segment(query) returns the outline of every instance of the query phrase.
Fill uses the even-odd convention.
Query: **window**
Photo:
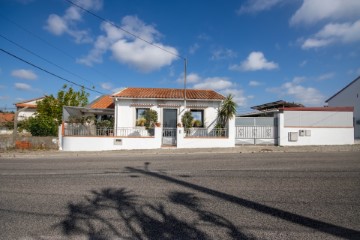
[[[191,114],[194,120],[194,127],[204,127],[204,111],[202,110],[190,110],[191,112]]]
[[[149,108],[137,108],[136,111],[136,120],[138,120],[142,118],[144,118],[144,114],[146,110],[149,110]]]
[[[144,119],[144,115],[145,111],[149,110],[149,108],[137,108],[136,111],[136,120],[135,125],[138,126],[145,126],[146,122],[145,117]]]

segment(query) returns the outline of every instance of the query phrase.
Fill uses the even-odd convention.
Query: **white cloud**
[[[331,72],[323,74],[318,77],[317,78],[318,81],[322,81],[332,79],[335,75],[335,73],[334,72]]]
[[[193,44],[191,47],[190,45],[189,52],[190,54],[194,54],[200,47],[201,46],[197,43]]]
[[[314,36],[307,39],[303,42],[302,47],[304,49],[324,47],[336,42],[344,43],[348,43],[360,41],[360,20],[353,23],[346,22],[348,23],[331,23],[326,25],[317,33]]]
[[[270,10],[270,9],[284,1],[285,0],[247,0],[247,2],[243,4],[237,12],[238,14],[251,13],[255,13],[263,11]]]
[[[245,71],[270,70],[278,68],[278,64],[267,60],[262,52],[251,52],[247,58],[247,59],[243,61],[240,65],[233,65],[229,67],[230,70]]]
[[[299,65],[301,66],[299,67],[305,67],[307,64],[307,60],[302,61]]]
[[[88,30],[81,30],[77,29],[77,23],[81,22],[84,11],[75,6],[71,6],[67,8],[63,16],[60,16],[56,14],[50,14],[47,20],[46,24],[44,28],[51,33],[58,36],[65,34],[65,33],[73,37],[76,43],[88,43],[93,41]],[[75,3],[80,6],[88,10],[96,11],[102,9],[102,0],[76,0]]]
[[[188,73],[186,80],[188,84],[192,84],[200,82],[202,79],[198,74],[194,73],[190,73],[189,75]],[[175,80],[179,83],[183,83],[184,81],[184,74],[181,74],[177,80]]]
[[[148,25],[135,16],[127,16],[122,19],[121,27],[126,30],[159,47],[156,47],[125,33],[119,29],[108,23],[102,23],[101,28],[106,34],[98,36],[93,48],[88,55],[77,60],[77,62],[90,66],[91,66],[95,63],[102,63],[102,55],[109,50],[111,51],[114,58],[121,63],[127,64],[143,72],[148,72],[162,68],[162,67],[170,65],[178,57],[174,56],[178,54],[177,50],[173,47],[164,45],[157,40],[162,36],[152,25]],[[169,52],[174,54],[167,53]]]
[[[306,24],[312,24],[324,20],[328,20],[332,21],[337,20],[353,20],[359,17],[360,7],[360,1],[358,0],[304,0],[302,5],[291,18],[290,23],[292,25],[303,23]]]
[[[15,83],[14,85],[17,90],[21,90],[26,91],[32,90],[31,86],[29,84],[21,83]]]
[[[197,89],[209,89],[220,90],[228,88],[233,86],[233,83],[226,78],[222,77],[210,77],[212,78],[207,78],[205,79],[200,83],[195,84],[193,87]]]
[[[274,93],[282,97],[286,96],[292,98],[297,102],[298,102],[307,106],[322,106],[324,103],[325,99],[324,95],[322,95],[320,91],[312,87],[305,87],[299,84],[299,83],[298,79],[294,78],[294,80],[290,82],[285,83],[279,87],[272,88],[268,88],[267,91],[270,92]]]
[[[237,57],[237,56],[236,52],[230,49],[226,49],[220,48],[213,51],[212,52],[211,60],[221,60],[233,58]]]
[[[102,89],[107,90],[112,90],[112,84],[110,83],[101,83],[101,85],[100,85]]]
[[[11,72],[11,76],[22,79],[30,80],[34,80],[37,79],[37,75],[30,70],[20,69],[16,69],[18,70],[14,70]]]
[[[228,88],[220,91],[221,94],[225,96],[231,94],[235,97],[233,99],[234,101],[237,105],[237,107],[245,107],[247,104],[247,100],[253,96],[246,96],[244,95],[244,91],[241,89]]]
[[[256,81],[250,81],[249,84],[249,86],[254,87],[260,86],[262,84],[260,82]]]

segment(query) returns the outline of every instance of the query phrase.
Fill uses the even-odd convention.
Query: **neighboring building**
[[[15,113],[2,113],[1,111],[0,116],[0,134],[11,134],[12,132],[11,128],[8,127],[8,124],[13,124],[14,120]]]
[[[287,107],[304,107],[304,105],[297,103],[291,102],[287,102],[283,100],[277,100],[279,101],[271,102],[251,107],[251,109],[256,110],[253,112],[247,113],[239,115],[237,116],[240,117],[273,117],[278,111],[279,113],[279,109]]]
[[[137,88],[126,88],[121,91],[113,95],[110,102],[109,96],[104,96],[93,102],[85,109],[66,107],[64,118],[64,124],[60,135],[61,149],[67,151],[94,151],[109,150],[132,149],[148,149],[161,148],[162,146],[182,148],[201,148],[224,147],[235,147],[234,126],[234,118],[230,120],[226,129],[219,129],[215,128],[218,110],[222,102],[226,98],[213,90],[177,89]],[[72,112],[81,115],[86,116],[86,114],[93,113],[95,109],[106,108],[107,112],[111,110],[113,105],[114,111],[114,128],[104,130],[99,128],[95,131],[86,126],[81,126],[67,122]],[[156,127],[147,129],[143,126],[138,126],[139,120],[147,109],[151,109],[157,112],[158,118],[158,123]],[[200,127],[185,129],[181,126],[181,121],[183,114],[189,110],[196,121],[198,120]]]
[[[88,108],[95,109],[114,109],[114,100],[111,95],[104,95],[96,99],[87,106]]]
[[[354,118],[353,122],[354,126],[354,134],[355,138],[360,138],[360,76],[354,80],[327,100],[325,101],[327,102],[329,107],[346,106],[350,106],[354,108]]]
[[[277,116],[278,120],[278,136],[279,138],[278,145],[283,146],[293,146],[316,145],[341,145],[354,144],[353,107],[303,107],[305,108],[296,107],[294,108],[285,108],[281,109]]]
[[[21,112],[19,112],[17,119],[19,121],[26,119],[32,116],[36,113],[37,107],[37,102],[41,101],[46,97],[39,97],[41,98],[37,98],[20,102],[16,103],[15,104],[17,111],[23,109]],[[25,107],[27,109],[24,109]]]

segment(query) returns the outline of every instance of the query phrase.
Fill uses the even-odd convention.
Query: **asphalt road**
[[[270,153],[251,154],[227,153],[156,155],[132,154],[116,156],[51,157],[0,159],[0,239],[166,239],[360,239],[360,158],[358,152],[304,153]]]

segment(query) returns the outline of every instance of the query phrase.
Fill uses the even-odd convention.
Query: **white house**
[[[360,138],[360,76],[354,80],[327,100],[325,101],[327,102],[329,107],[346,106],[352,106],[354,109],[354,134],[355,138]]]
[[[226,129],[215,128],[218,110],[225,97],[213,90],[142,88],[126,88],[112,96],[114,107],[114,126],[110,129],[97,129],[96,133],[85,126],[80,126],[72,124],[67,121],[72,110],[68,109],[65,117],[63,126],[61,130],[61,149],[67,151],[94,151],[109,150],[132,149],[151,149],[164,147],[191,148],[235,147],[234,127],[235,129],[234,118],[230,120]],[[138,125],[139,121],[143,116],[143,113],[149,109],[156,111],[158,116],[158,126],[149,129]],[[199,124],[196,128],[184,129],[181,125],[181,121],[183,114],[189,110],[196,121],[197,119]],[[96,113],[101,114],[101,109],[81,109],[77,108],[73,112],[80,112],[80,115],[85,116],[89,113]]]
[[[44,97],[41,97],[37,98],[20,102],[15,103],[15,104],[17,111],[21,111],[18,113],[17,120],[20,121],[26,119],[32,116],[36,113],[37,107],[37,102],[41,101],[45,98]]]

